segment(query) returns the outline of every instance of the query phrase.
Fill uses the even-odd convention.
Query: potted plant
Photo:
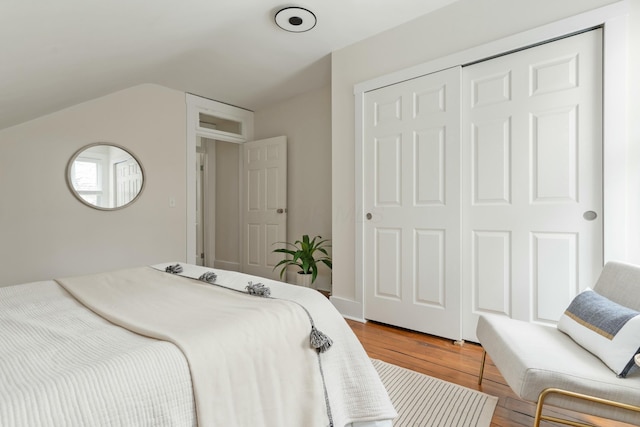
[[[286,247],[273,250],[276,253],[283,253],[288,255],[292,258],[287,257],[274,266],[274,270],[281,266],[280,275],[280,280],[284,276],[288,266],[292,265],[298,267],[298,272],[299,278],[298,283],[308,287],[315,282],[318,272],[318,264],[323,263],[330,269],[332,268],[332,261],[326,249],[330,246],[328,239],[322,239],[320,235],[310,239],[308,235],[303,235],[301,240],[296,240],[295,243],[283,242],[277,242],[286,245]]]

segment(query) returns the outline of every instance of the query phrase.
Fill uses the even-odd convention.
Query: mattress
[[[173,343],[140,335],[105,320],[76,300],[54,280],[0,288],[0,341],[7,344],[0,347],[0,426],[40,425],[114,425],[192,426],[198,424],[189,362],[182,351]],[[250,281],[260,280],[270,286],[287,290],[287,298],[301,299],[305,305],[309,305],[316,322],[324,326],[337,345],[322,356],[334,425],[361,427],[390,425],[395,414],[390,402],[381,401],[377,378],[371,378],[371,371],[362,360],[367,356],[344,320],[336,322],[337,311],[315,291],[251,276],[216,269],[220,282],[239,287]]]

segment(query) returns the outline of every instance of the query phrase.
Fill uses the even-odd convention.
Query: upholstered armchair
[[[586,426],[587,424],[545,415],[544,406],[550,405],[640,426],[640,368],[634,364],[634,356],[640,348],[640,267],[609,261],[605,266],[593,290],[586,290],[577,296],[565,312],[557,327],[553,327],[521,321],[495,315],[481,315],[477,327],[477,336],[484,349],[479,384],[482,380],[485,358],[488,354],[509,385],[521,399],[538,403],[534,425],[538,427],[541,419],[576,426]]]

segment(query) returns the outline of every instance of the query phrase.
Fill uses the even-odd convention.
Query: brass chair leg
[[[483,355],[482,357],[481,364],[478,381],[478,385],[481,385],[483,379],[483,375],[485,364],[487,352],[485,351],[483,351]]]
[[[542,414],[545,399],[547,395],[555,393],[578,398],[583,398],[583,395],[559,389],[549,388],[542,391],[539,395],[536,410],[533,427],[539,427],[542,420],[577,427],[596,427],[590,424],[560,418]]]
[[[582,400],[593,403],[611,406],[616,408],[620,408],[636,412],[640,412],[640,406],[632,405],[596,397],[561,389],[553,388],[549,388],[542,391],[539,395],[534,422],[534,427],[539,427],[541,421],[548,421],[576,427],[593,427],[593,425],[591,424],[568,420],[542,414],[545,402],[545,398],[549,395],[554,393],[568,397]]]

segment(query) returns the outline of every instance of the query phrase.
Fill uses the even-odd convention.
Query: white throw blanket
[[[271,299],[252,296],[144,267],[103,274],[63,279],[57,281],[83,303],[108,320],[140,334],[170,341],[182,349],[189,362],[196,400],[199,423],[203,426],[325,426],[329,424],[319,360],[323,370],[334,425],[343,426],[351,422],[390,419],[395,416],[395,412],[379,379],[364,351],[349,328],[328,300],[315,291],[244,274],[217,270],[219,284],[242,291],[249,282],[261,282],[271,288]],[[319,356],[309,345],[310,322],[301,306],[286,300],[295,300],[309,311],[318,328],[334,339],[334,347]],[[186,275],[197,277],[210,269],[184,265]]]

